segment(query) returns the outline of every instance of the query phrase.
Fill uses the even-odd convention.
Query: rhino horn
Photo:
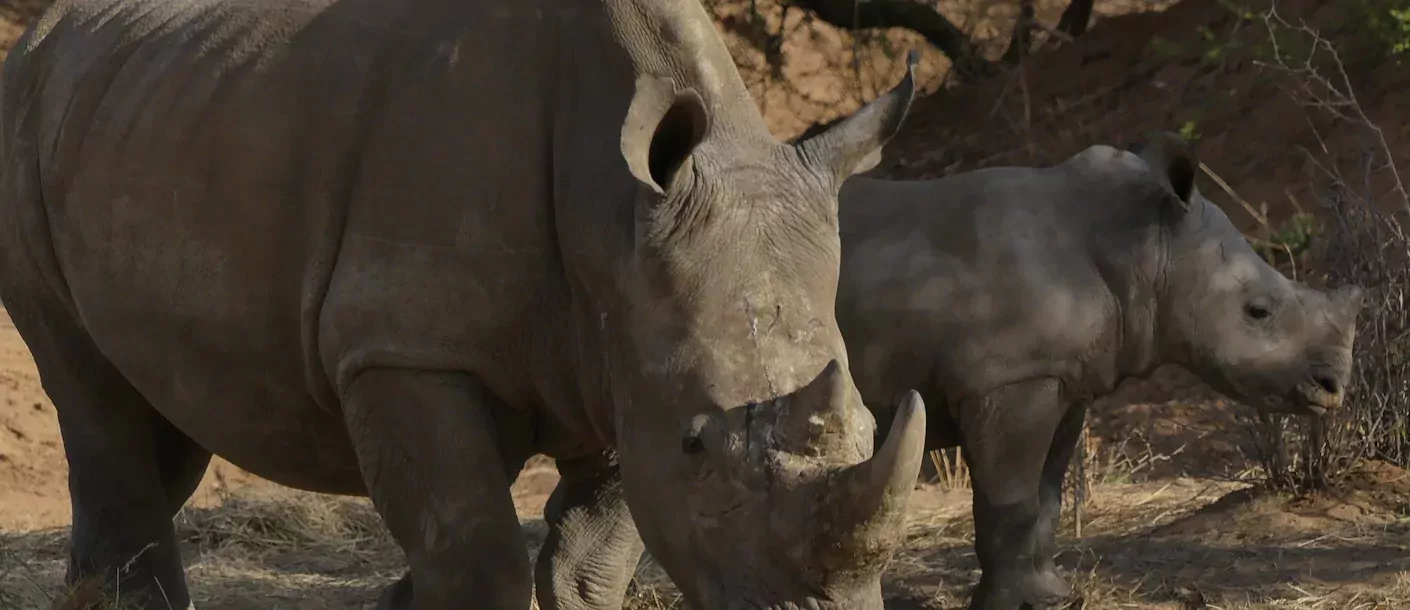
[[[911,390],[903,398],[897,410],[885,441],[872,457],[839,473],[831,489],[833,496],[829,500],[834,507],[834,531],[854,531],[863,537],[850,545],[852,554],[860,561],[878,564],[885,562],[903,532],[902,525],[908,501],[916,483],[924,453],[926,424],[926,414],[923,400],[917,392]]]
[[[1357,285],[1347,285],[1339,288],[1333,293],[1335,301],[1342,306],[1344,314],[1349,320],[1354,321],[1359,314],[1364,302],[1364,298],[1365,294],[1364,289]]]
[[[829,435],[827,431],[841,432],[851,429],[854,423],[853,414],[849,410],[855,392],[850,378],[839,361],[833,358],[812,381],[800,388],[783,404],[787,405],[780,417],[780,426],[775,430],[782,447],[809,455],[817,455],[841,448],[827,446],[828,442],[824,437],[839,439],[856,437],[845,433]],[[865,438],[865,452],[870,453],[871,434],[862,434]],[[864,423],[871,423],[869,417]]]
[[[838,360],[832,358],[815,379],[797,391],[796,400],[800,405],[819,405],[825,407],[827,415],[845,417],[850,393],[849,377]]]

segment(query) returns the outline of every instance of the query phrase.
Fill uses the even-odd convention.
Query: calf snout
[[[1332,370],[1318,368],[1311,370],[1298,386],[1297,391],[1298,397],[1305,406],[1315,411],[1329,411],[1337,409],[1343,404],[1346,384],[1343,376]]]

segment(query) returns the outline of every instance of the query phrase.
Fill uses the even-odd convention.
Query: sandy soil
[[[1410,607],[1410,474],[1372,463],[1349,492],[1298,499],[1249,493],[1248,437],[1236,420],[1239,411],[1179,370],[1162,370],[1151,380],[1131,382],[1095,407],[1087,449],[1093,486],[1077,536],[1074,514],[1064,515],[1062,564],[1081,594],[1070,609],[1298,608],[1351,610]],[[1147,129],[1177,129],[1191,119],[1206,137],[1201,143],[1207,161],[1249,197],[1282,207],[1289,178],[1310,170],[1287,151],[1317,144],[1305,115],[1280,103],[1246,59],[1205,62],[1204,30],[1232,36],[1244,29],[1212,0],[1184,0],[1162,15],[1144,13],[1169,2],[1100,2],[1098,22],[1085,38],[1033,56],[1024,69],[986,87],[938,89],[949,63],[928,49],[921,72],[928,93],[889,152],[884,174],[919,177],[1008,162],[1050,162],[1091,143],[1120,141]],[[401,572],[401,557],[365,500],[300,493],[264,481],[216,459],[191,504],[177,518],[199,607],[217,610],[370,608],[380,588]],[[66,466],[53,410],[26,349],[6,317],[0,320],[0,610],[42,608],[65,593],[61,585],[69,510]],[[730,33],[732,45],[773,130],[784,138],[850,110],[900,75],[899,50],[916,43],[909,33],[851,36],[759,0],[769,28],[781,36],[785,67],[778,75],[760,67],[764,52]],[[966,489],[928,483],[914,499],[908,541],[888,572],[885,587],[891,609],[961,608],[976,576]],[[1402,90],[1410,71],[1386,70],[1358,76],[1368,113],[1388,121],[1392,146],[1407,146]],[[558,478],[550,462],[536,462],[516,482],[515,494],[531,555],[542,538],[541,505]],[[942,2],[951,18],[990,38],[1011,26],[1013,10],[1004,2]],[[670,608],[677,602],[662,574],[647,559],[639,572],[630,608]],[[43,0],[0,1],[0,59],[5,51]],[[1297,1],[1306,15],[1335,23],[1326,3]],[[715,2],[721,18],[739,18],[743,3]],[[1039,16],[1052,23],[1061,2],[1037,2]],[[1156,37],[1176,42],[1176,50],[1150,51]]]

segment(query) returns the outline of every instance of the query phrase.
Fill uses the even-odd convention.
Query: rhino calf
[[[983,610],[1017,610],[1025,604],[1041,607],[1068,595],[1070,589],[1054,569],[1054,531],[1060,510],[1062,484],[1090,401],[1113,391],[1124,378],[1145,376],[1164,363],[1185,367],[1222,394],[1266,412],[1319,415],[1340,405],[1350,372],[1352,343],[1362,294],[1356,286],[1325,293],[1289,280],[1259,258],[1222,210],[1201,196],[1193,183],[1199,164],[1190,145],[1175,135],[1150,134],[1130,151],[1095,145],[1052,167],[995,167],[927,181],[890,181],[856,176],[845,184],[840,195],[843,260],[837,315],[848,345],[854,377],[865,401],[880,413],[889,399],[915,387],[930,405],[927,449],[961,446],[972,472],[977,556],[983,572],[970,607]]]

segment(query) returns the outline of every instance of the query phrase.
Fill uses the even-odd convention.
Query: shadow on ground
[[[1362,494],[1312,500],[1267,496],[1243,488],[1212,502],[1180,509],[1178,496],[1172,506],[1153,506],[1144,517],[1129,507],[1114,508],[1138,524],[1111,524],[1077,540],[1066,535],[1058,562],[1077,593],[1068,609],[1087,608],[1350,608],[1387,608],[1410,605],[1410,518],[1402,506],[1369,506]],[[907,551],[899,553],[887,584],[889,607],[900,610],[962,609],[980,572],[972,547],[972,522],[963,514],[914,534]]]
[[[1189,608],[1348,607],[1333,601],[1340,594],[1379,595],[1367,608],[1384,607],[1410,590],[1410,517],[1394,512],[1377,521],[1338,518],[1352,500],[1302,502],[1237,490],[1212,503],[1191,493],[1154,492],[1149,487],[1133,484],[1107,491],[1091,515],[1089,534],[1080,540],[1066,539],[1059,562],[1079,595],[1070,608]],[[311,495],[295,499],[230,497],[216,508],[186,509],[178,519],[192,589],[202,610],[317,610],[372,608],[381,589],[402,574],[403,559],[366,501]],[[895,558],[883,587],[892,610],[963,609],[978,574],[966,502],[934,493],[936,512],[913,521],[910,540]],[[0,608],[46,608],[61,589],[68,530],[59,528],[0,536]],[[630,610],[664,610],[680,607],[671,587],[659,570],[648,561],[639,570],[639,581],[627,606]],[[522,522],[531,557],[536,555],[547,532],[543,520],[535,518]],[[1115,502],[1122,498],[1142,498],[1139,510]]]

